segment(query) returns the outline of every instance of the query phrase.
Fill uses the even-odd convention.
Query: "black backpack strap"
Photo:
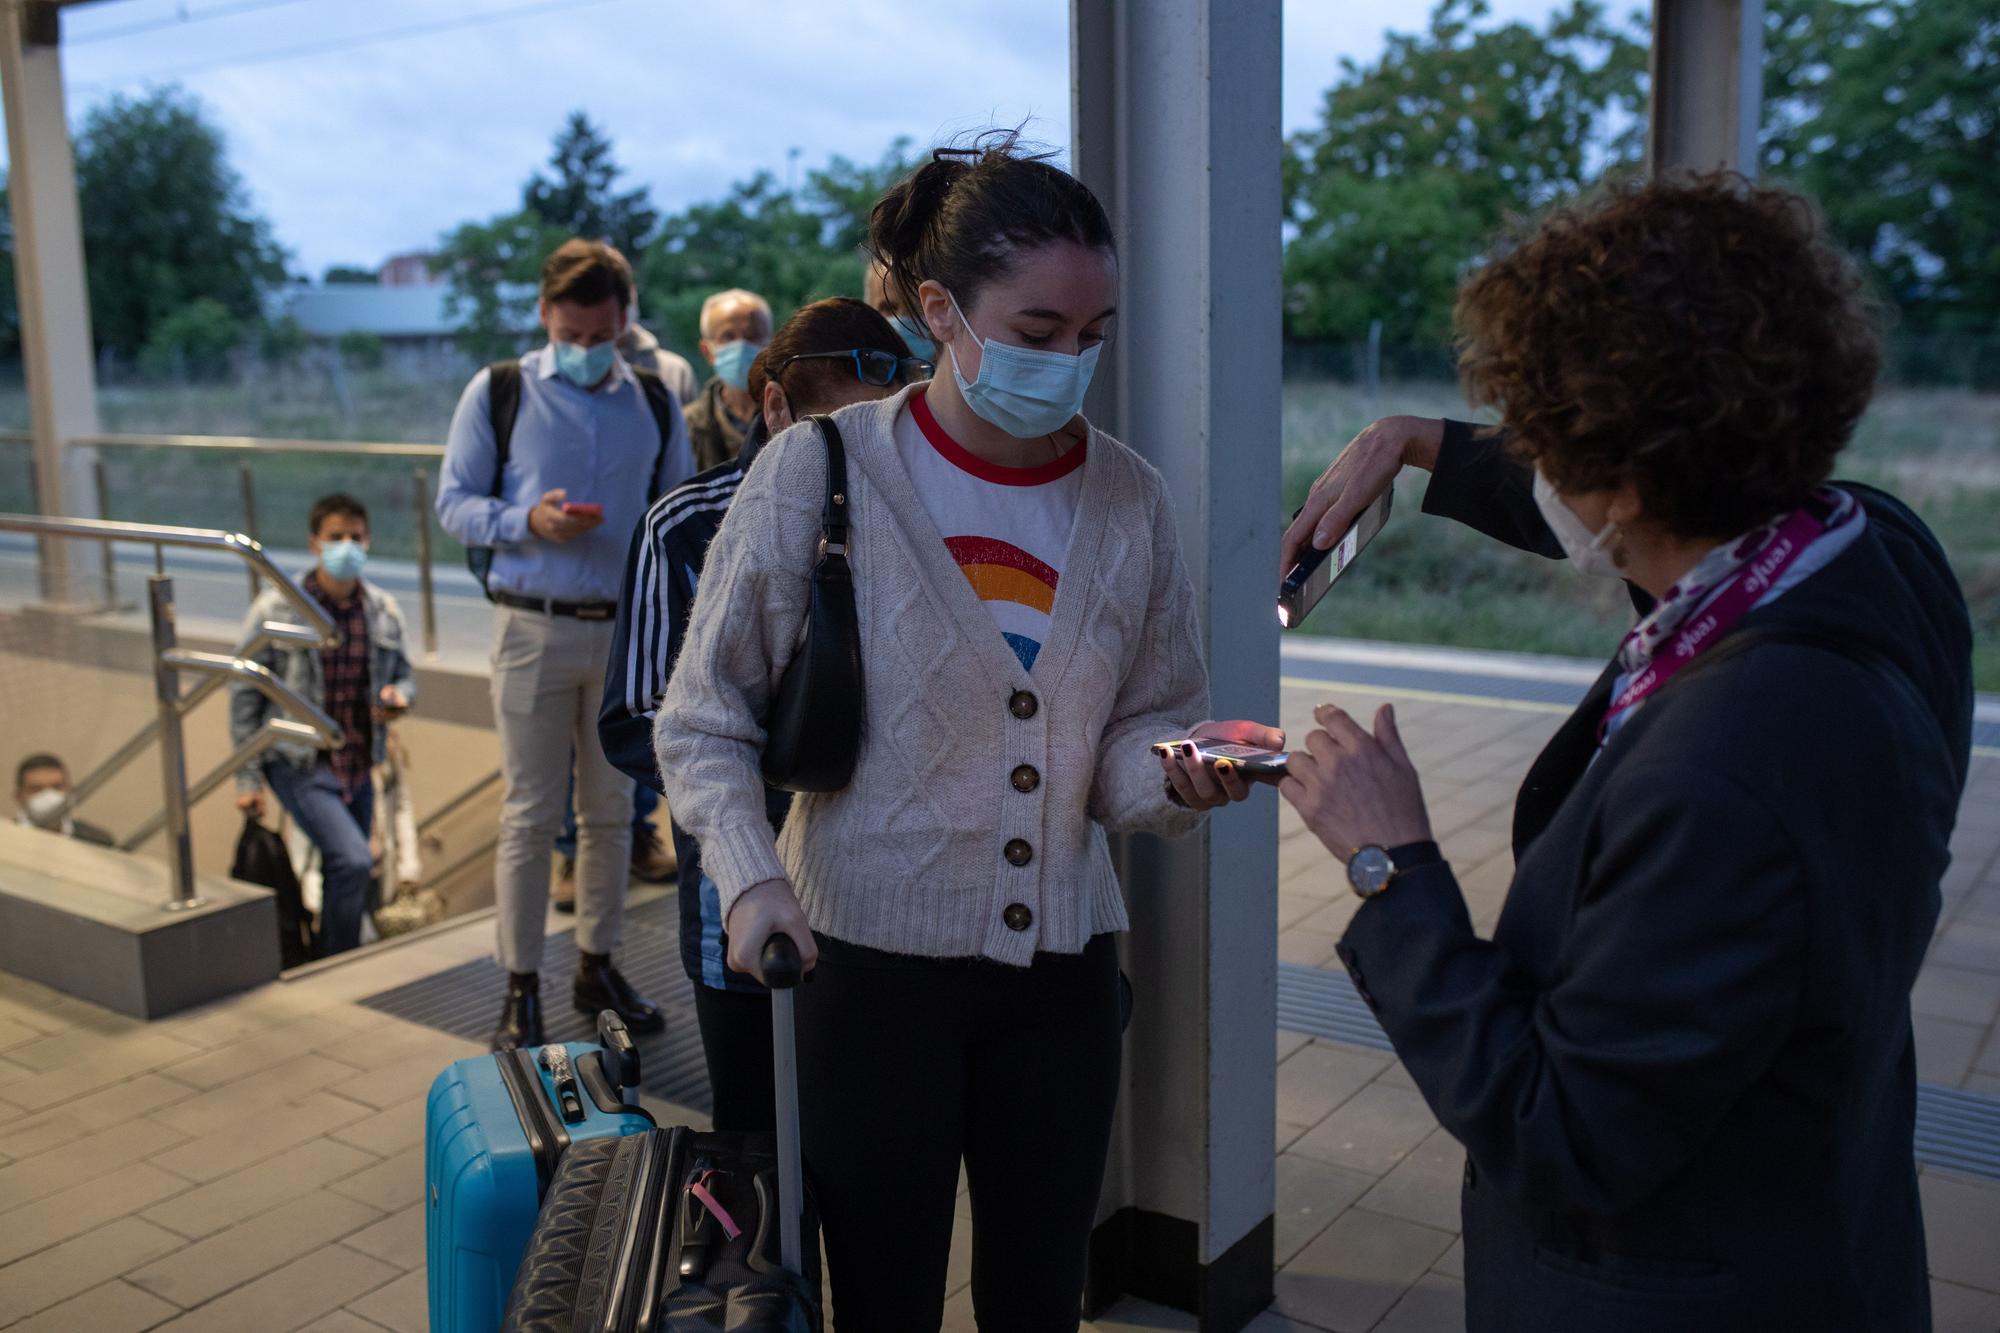
[[[496,498],[502,495],[505,469],[510,457],[512,432],[519,409],[522,385],[519,360],[493,362],[489,367],[489,414],[495,445],[495,465],[491,493]]]
[[[649,502],[664,492],[661,475],[680,410],[672,390],[657,373],[628,364],[627,368],[633,375],[653,416],[658,433],[659,447],[650,476]]]

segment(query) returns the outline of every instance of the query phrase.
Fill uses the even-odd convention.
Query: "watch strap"
[[[1435,840],[1423,840],[1385,849],[1399,875],[1429,865],[1442,863],[1444,859],[1440,846]]]

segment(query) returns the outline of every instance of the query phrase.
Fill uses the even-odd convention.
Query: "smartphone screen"
[[[1277,604],[1281,627],[1295,628],[1301,625],[1330,588],[1334,580],[1349,567],[1386,524],[1390,513],[1393,496],[1392,489],[1386,491],[1366,509],[1357,521],[1341,538],[1326,550],[1310,549],[1292,568],[1281,582]]]

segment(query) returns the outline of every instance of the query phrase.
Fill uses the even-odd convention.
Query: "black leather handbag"
[[[818,555],[813,572],[803,640],[785,672],[769,709],[761,768],[768,785],[793,792],[833,792],[850,783],[859,753],[863,716],[863,682],[859,629],[851,571],[846,555],[849,526],[844,442],[831,417],[815,416],[827,453],[827,485]]]

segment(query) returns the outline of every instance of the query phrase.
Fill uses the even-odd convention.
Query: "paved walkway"
[[[477,1050],[472,1044],[365,1009],[356,1000],[487,953],[491,926],[478,921],[167,1021],[144,1025],[0,976],[0,1329],[104,1333],[160,1328],[258,1333],[422,1330],[425,1320],[421,1142],[423,1094],[439,1066]],[[1278,1033],[1278,1303],[1253,1328],[1430,1333],[1464,1327],[1456,1199],[1462,1157],[1388,1054]],[[1947,886],[1947,916],[1916,997],[1922,1077],[2000,1093],[2000,755],[1978,759]],[[1559,717],[1554,705],[1399,697],[1399,716],[1425,773],[1434,818],[1482,929],[1497,917],[1508,878],[1507,819],[1514,783]],[[1922,1181],[1940,1331],[2000,1331],[2000,1185],[1927,1170]],[[1353,906],[1330,859],[1287,809],[1281,816],[1280,954],[1293,962],[1326,965]],[[1363,714],[1385,694],[1287,685],[1284,724],[1301,734],[1313,703],[1328,696]],[[1191,1329],[1187,1317],[1130,1303],[1097,1329]],[[949,1329],[971,1329],[964,1232],[955,1241]],[[699,1118],[656,1103],[662,1121]]]

